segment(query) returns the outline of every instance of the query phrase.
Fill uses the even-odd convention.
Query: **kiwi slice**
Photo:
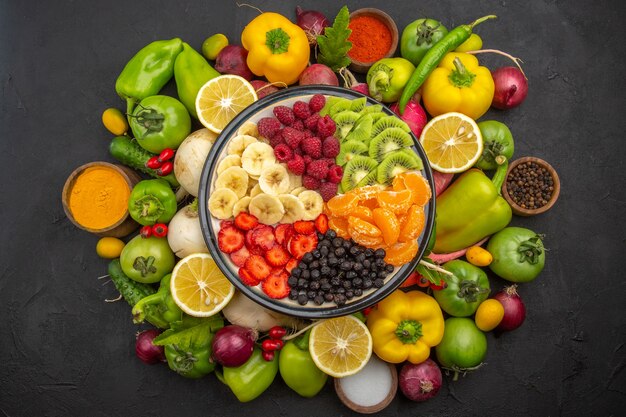
[[[363,115],[358,119],[350,133],[346,137],[346,141],[352,140],[356,140],[368,145],[370,141],[373,122],[371,115],[367,114]]]
[[[406,132],[410,132],[411,131],[408,125],[403,121],[397,117],[392,115],[390,115],[381,118],[374,123],[372,133],[372,137],[374,137],[382,132],[388,128],[400,128]]]
[[[340,145],[340,152],[337,156],[336,161],[337,164],[342,166],[352,159],[358,155],[366,155],[368,152],[368,147],[363,143],[359,141],[354,140],[350,140],[345,142]]]
[[[368,113],[372,116],[372,119],[374,124],[382,118],[387,117],[389,116],[385,113],[381,111],[375,111],[377,112],[372,112]]]
[[[378,184],[377,174],[379,169],[375,169],[377,170],[372,171],[359,182],[356,187],[357,188]]]
[[[375,105],[366,106],[361,110],[360,111],[361,115],[363,115],[371,113],[379,113],[379,112],[383,114],[382,111],[383,106],[379,104],[375,104]]]
[[[422,160],[416,153],[412,148],[405,148],[399,151],[400,152],[404,153],[408,157],[413,160],[416,165],[416,169],[421,170],[425,167]]]
[[[420,169],[418,162],[419,157],[417,161],[406,153],[404,149],[403,150],[395,151],[388,154],[379,165],[377,169],[377,181],[381,184],[390,185],[394,177],[399,174],[411,170]]]
[[[411,135],[400,128],[396,127],[387,128],[372,139],[369,146],[369,156],[379,161],[381,161],[391,152],[399,150],[413,145],[413,141]]]
[[[333,118],[340,113],[346,111],[350,110],[350,109],[352,102],[351,100],[343,98],[339,98],[339,99],[330,109],[328,114]]]
[[[360,116],[358,113],[347,110],[331,116],[335,122],[336,126],[336,134],[340,140],[344,139],[352,129]]]
[[[328,96],[327,95],[326,100],[324,107],[320,110],[319,114],[322,118],[323,117],[328,114],[329,114],[330,108],[331,108],[341,100],[342,100],[342,98],[334,96]]]
[[[360,112],[364,109],[366,105],[367,99],[366,97],[362,97],[357,99],[352,100],[350,108],[350,110],[356,112]]]
[[[341,184],[343,191],[346,192],[354,188],[369,174],[376,171],[378,164],[375,160],[366,156],[358,155],[349,161],[344,168],[343,178]]]

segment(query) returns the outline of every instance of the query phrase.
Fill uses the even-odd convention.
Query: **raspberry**
[[[303,133],[294,129],[290,127],[285,127],[282,131],[282,136],[285,142],[289,147],[293,149],[297,149],[301,142],[304,137]]]
[[[331,136],[335,133],[336,125],[329,115],[326,115],[318,120],[317,127],[317,132],[320,137],[326,137]]]
[[[324,106],[326,102],[326,100],[324,96],[320,94],[316,94],[310,99],[309,104],[310,110],[315,113],[319,112]]]
[[[304,187],[311,190],[315,190],[319,188],[321,184],[319,180],[311,176],[305,174],[302,179],[302,183]]]
[[[270,139],[281,129],[281,125],[278,119],[271,117],[266,117],[258,120],[257,126],[260,136]]]
[[[305,171],[305,163],[302,156],[295,154],[292,159],[287,162],[287,167],[289,171],[295,175],[302,175]]]
[[[308,164],[306,171],[308,175],[320,180],[325,179],[328,173],[328,167],[326,162],[322,160],[316,160]]]
[[[327,166],[329,169],[333,167],[335,164],[335,159],[333,158],[321,158],[320,160],[325,162]]]
[[[302,141],[301,143],[301,147],[305,154],[311,156],[311,158],[316,159],[320,158],[322,155],[322,144],[321,140],[317,137],[313,137]]]
[[[285,143],[284,139],[282,135],[282,129],[281,129],[269,139],[269,144],[274,148],[275,148],[279,145]]]
[[[329,182],[325,182],[320,185],[320,186],[318,190],[319,193],[322,197],[325,202],[329,201],[332,198],[336,195],[337,195],[338,187],[339,186],[335,183]]]
[[[304,155],[303,158],[303,160],[305,164],[305,166],[307,166],[312,162],[312,158],[308,155]]]
[[[296,101],[293,106],[293,111],[295,115],[298,119],[304,120],[306,119],[311,115],[311,111],[308,104],[302,101]]]
[[[318,113],[313,113],[315,114],[310,115],[304,122],[305,127],[311,131],[314,132],[318,131],[317,130],[317,124],[319,119],[321,118]]]
[[[295,116],[291,108],[284,106],[277,106],[273,108],[273,113],[279,121],[283,124],[287,126],[291,126],[295,120]]]
[[[316,136],[314,135],[316,134],[307,129],[305,129],[304,134],[304,138],[303,140]]]
[[[298,155],[303,156],[303,153],[299,146],[298,148],[294,149],[294,154]]]
[[[291,148],[287,145],[283,143],[275,147],[274,152],[276,159],[281,162],[285,162],[290,161],[293,157],[293,152]]]
[[[291,127],[299,131],[303,132],[305,131],[305,127],[303,121],[298,119],[293,123]]]
[[[341,166],[337,165],[333,165],[333,166],[329,168],[326,178],[327,181],[336,184],[340,183],[342,179],[343,175],[343,170]]]
[[[340,151],[340,147],[339,142],[334,136],[329,136],[324,139],[322,149],[323,147],[323,155],[327,158],[334,158],[338,155]]]

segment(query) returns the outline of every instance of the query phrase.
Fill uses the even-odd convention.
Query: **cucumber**
[[[164,179],[173,187],[177,187],[180,185],[176,179],[173,173],[167,175],[162,177],[157,175],[155,170],[146,167],[145,164],[148,160],[155,155],[142,148],[138,143],[127,136],[116,136],[111,142],[109,149],[112,156],[117,160],[127,166],[156,178]]]
[[[116,288],[132,308],[139,300],[155,293],[157,291],[151,286],[147,284],[137,282],[131,279],[124,274],[121,268],[120,259],[115,259],[109,263],[108,269],[108,273]]]

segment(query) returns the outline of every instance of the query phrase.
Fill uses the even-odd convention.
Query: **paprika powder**
[[[390,49],[392,44],[392,35],[390,29],[379,19],[372,16],[363,15],[352,18],[348,26],[352,32],[348,39],[352,43],[352,47],[348,53],[349,58],[365,63],[377,61],[385,56]]]

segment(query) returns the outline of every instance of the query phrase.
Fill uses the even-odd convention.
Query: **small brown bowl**
[[[507,180],[511,171],[520,164],[529,162],[533,162],[548,171],[552,177],[554,190],[550,199],[546,205],[536,209],[529,209],[519,206],[511,197],[508,191],[506,178],[502,188],[502,195],[511,207],[514,214],[525,217],[532,216],[546,212],[548,210],[554,205],[558,198],[560,193],[560,181],[556,171],[550,164],[543,160],[535,157],[522,157],[510,163],[507,173]]]
[[[92,229],[84,226],[76,221],[69,207],[69,197],[75,181],[80,174],[88,168],[102,166],[114,169],[117,172],[123,177],[131,190],[141,179],[137,173],[125,166],[98,161],[85,164],[75,169],[66,180],[62,193],[62,204],[66,215],[71,222],[79,228],[86,231],[103,237],[107,236],[112,237],[123,237],[136,230],[139,225],[132,219],[127,210],[121,219],[112,225],[102,229]]]
[[[383,11],[375,8],[362,8],[352,12],[350,15],[350,20],[359,16],[370,16],[376,18],[386,25],[390,31],[392,36],[392,41],[390,49],[382,58],[392,57],[395,53],[397,49],[399,36],[397,26],[393,19],[389,15]],[[352,62],[349,67],[352,71],[359,73],[366,73],[369,69],[377,61],[368,62],[364,62],[351,58]]]
[[[398,387],[398,373],[395,365],[390,363],[386,363],[390,370],[392,379],[391,384],[391,390],[382,402],[371,406],[363,406],[355,403],[348,398],[341,387],[341,379],[335,379],[334,384],[335,390],[337,395],[344,405],[356,412],[362,414],[371,414],[376,413],[384,409],[392,402],[396,395]]]

